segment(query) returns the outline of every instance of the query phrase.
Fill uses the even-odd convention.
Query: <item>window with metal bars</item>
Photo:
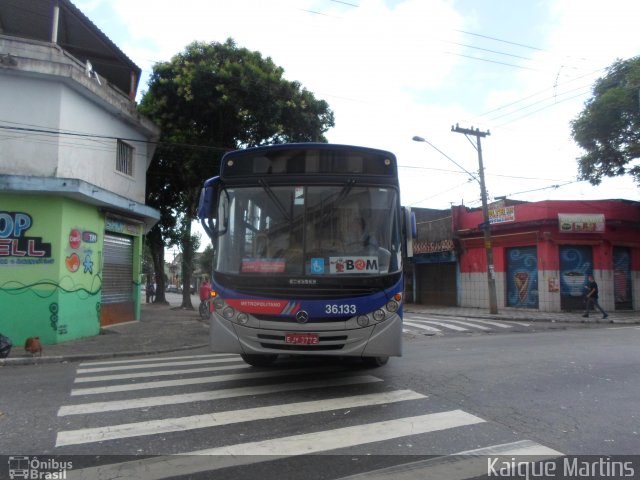
[[[133,176],[133,168],[134,150],[132,146],[123,141],[119,140],[117,142],[117,150],[116,169],[117,171],[129,176]]]

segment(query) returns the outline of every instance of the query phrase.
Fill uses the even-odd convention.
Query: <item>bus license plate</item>
[[[314,345],[319,343],[319,335],[314,333],[287,333],[285,336],[285,344],[310,345]]]

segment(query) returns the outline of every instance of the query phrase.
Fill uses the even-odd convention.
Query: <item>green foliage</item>
[[[629,165],[636,159],[640,158],[640,56],[625,61],[619,60],[609,67],[605,76],[597,80],[593,89],[593,97],[588,100],[583,111],[571,123],[573,138],[586,153],[578,159],[580,179],[587,180],[594,185],[601,183],[602,178],[626,175],[632,175],[640,186],[640,165]]]
[[[286,81],[283,77],[284,70],[276,66],[270,58],[263,58],[260,53],[237,47],[231,38],[222,44],[195,42],[187,46],[184,52],[173,57],[170,62],[156,64],[146,93],[140,105],[141,111],[156,121],[162,129],[164,141],[193,144],[218,149],[213,155],[211,150],[189,151],[189,157],[202,155],[210,161],[227,150],[256,145],[297,141],[325,141],[323,134],[334,125],[333,114],[325,101],[318,100],[297,82]]]
[[[208,244],[205,248],[198,260],[198,265],[200,270],[207,273],[209,276],[212,270],[214,253],[212,245]]]
[[[206,179],[218,175],[220,158],[227,150],[276,143],[315,141],[326,141],[324,133],[335,124],[333,113],[325,101],[317,99],[297,82],[284,80],[284,70],[259,53],[238,47],[231,38],[224,43],[210,43],[194,42],[168,62],[160,62],[154,66],[147,90],[139,106],[140,112],[154,121],[162,129],[161,140],[147,174],[147,204],[161,211],[161,220],[146,238],[155,260],[167,246],[178,245],[186,262],[190,261],[196,248],[191,235],[191,224],[195,218],[200,190]],[[187,262],[183,267],[186,282],[190,281],[191,267]],[[184,302],[191,302],[185,295]]]

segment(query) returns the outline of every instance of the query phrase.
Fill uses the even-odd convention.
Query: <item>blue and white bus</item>
[[[369,148],[318,143],[274,145],[235,151],[225,154],[221,161],[220,175],[206,181],[201,194],[198,216],[212,241],[214,253],[210,339],[212,352],[239,353],[246,363],[256,366],[270,365],[280,355],[324,355],[361,358],[369,367],[385,365],[389,357],[402,355],[402,318],[403,296],[401,210],[396,159],[390,152]]]

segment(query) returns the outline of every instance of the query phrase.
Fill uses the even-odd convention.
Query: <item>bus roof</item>
[[[239,177],[273,175],[295,175],[306,174],[341,175],[346,174],[397,177],[396,157],[391,152],[367,147],[324,143],[310,143],[302,143],[280,144],[250,148],[226,153],[223,157],[221,167],[221,177]]]

